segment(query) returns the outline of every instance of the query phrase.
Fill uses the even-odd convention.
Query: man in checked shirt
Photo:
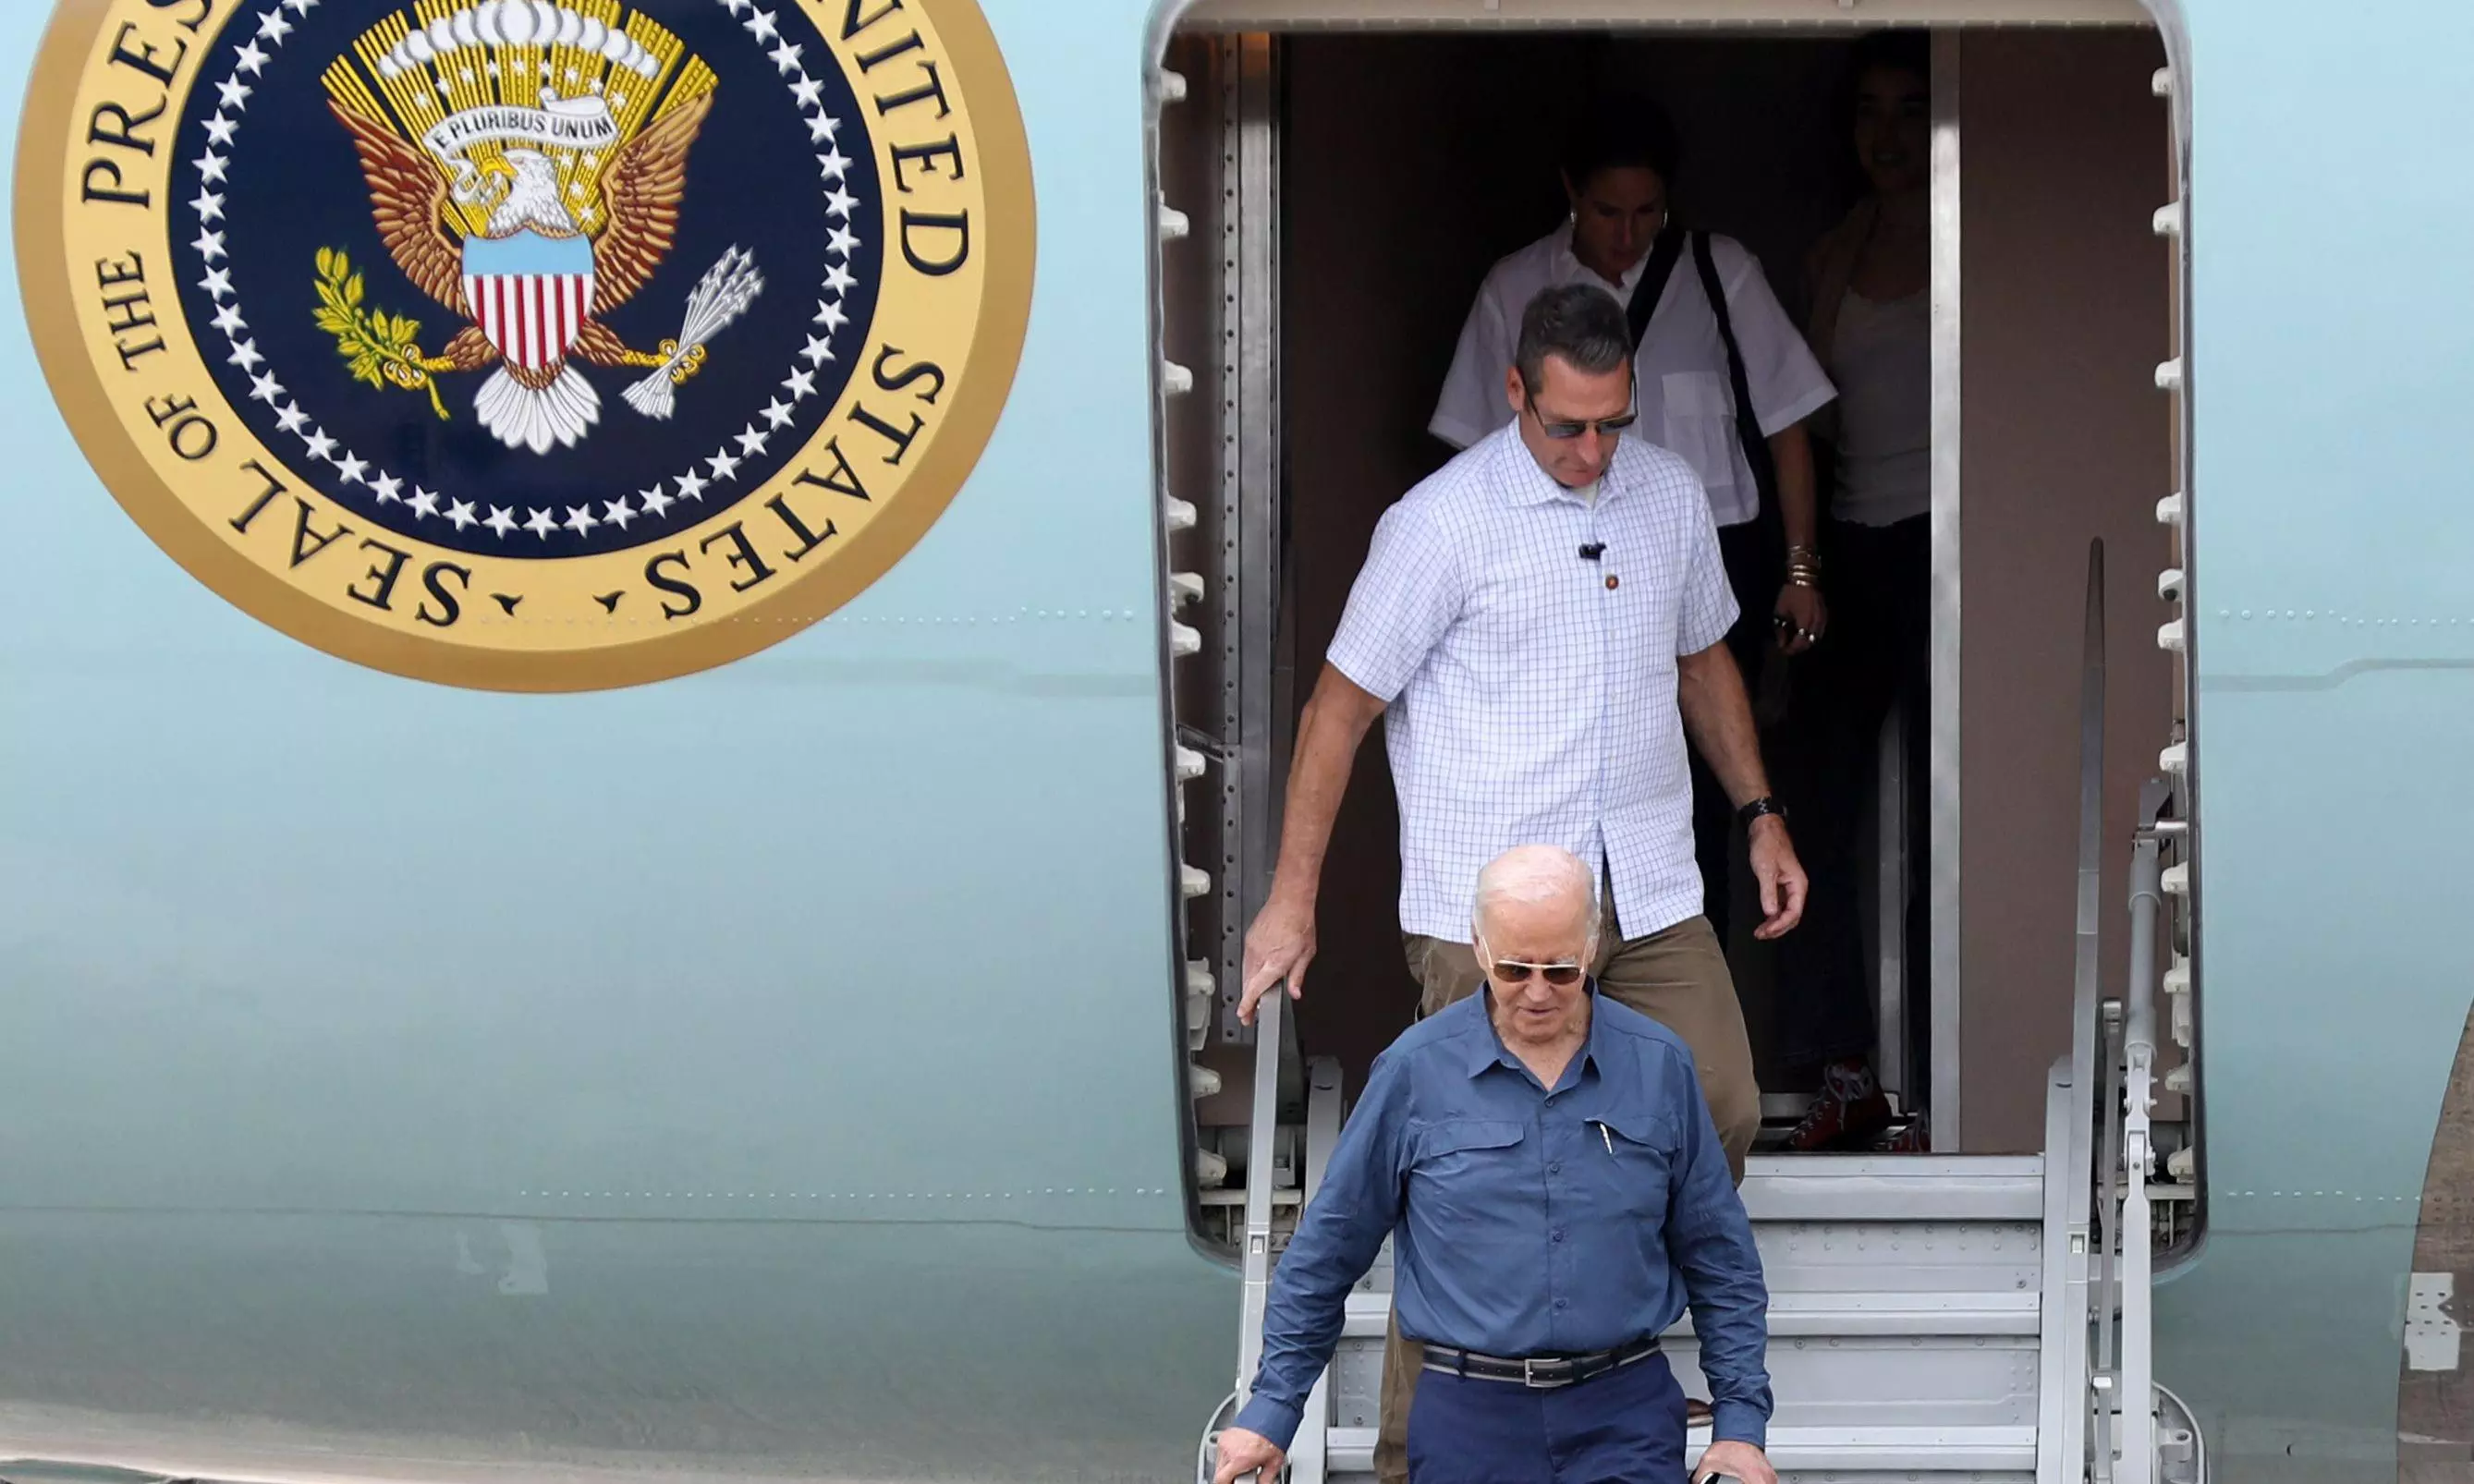
[[[1420,483],[1383,516],[1298,729],[1273,889],[1247,936],[1242,1018],[1279,982],[1298,998],[1315,950],[1315,900],[1329,835],[1359,744],[1382,717],[1399,806],[1404,949],[1427,1016],[1473,993],[1484,979],[1468,938],[1472,883],[1488,861],[1524,841],[1557,844],[1587,864],[1605,888],[1593,970],[1604,995],[1665,1025],[1689,1047],[1731,1175],[1738,1181],[1759,1120],[1759,1096],[1742,1014],[1722,948],[1705,915],[1695,852],[1687,737],[1737,805],[1765,917],[1755,937],[1775,939],[1800,920],[1807,885],[1765,780],[1748,696],[1724,639],[1737,617],[1706,494],[1683,457],[1621,432],[1635,417],[1633,347],[1621,305],[1586,282],[1542,289],[1526,304],[1505,392],[1516,416]],[[1387,1356],[1377,1475],[1398,1484],[1418,1347],[1395,1331]]]
[[[1388,1236],[1395,1236],[1395,1306],[1409,1330],[1426,1338],[1405,1453],[1416,1484],[1545,1484],[1554,1480],[1684,1481],[1686,1403],[1660,1342],[1688,1305],[1717,1411],[1697,1473],[1775,1484],[1763,1448],[1772,1403],[1764,1363],[1767,1296],[1749,1222],[1732,1182],[1684,1046],[1669,1030],[1600,996],[1586,973],[1600,930],[1589,867],[1556,846],[1522,846],[1491,864],[1477,881],[1472,920],[1488,988],[1419,1022],[1377,1058],[1316,1193],[1276,1268],[1266,1309],[1262,1361],[1247,1403],[1219,1440],[1218,1484],[1250,1470],[1272,1484],[1342,1330],[1347,1295]]]

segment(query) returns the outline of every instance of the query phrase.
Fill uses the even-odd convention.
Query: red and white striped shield
[[[473,321],[510,364],[536,373],[546,373],[562,365],[593,311],[595,277],[592,245],[586,237],[550,238],[528,229],[503,239],[468,238],[463,246],[464,290]]]
[[[509,362],[535,372],[545,372],[562,364],[592,311],[594,277],[590,275],[483,275],[465,278],[465,290],[475,318],[486,336]]]

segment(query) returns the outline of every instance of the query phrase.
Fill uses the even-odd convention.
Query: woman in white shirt
[[[1906,831],[1905,1005],[1920,1010],[1925,994],[1930,629],[1930,466],[1929,44],[1926,33],[1897,32],[1865,36],[1852,55],[1854,144],[1870,191],[1815,247],[1807,262],[1808,337],[1840,393],[1818,426],[1832,488],[1821,543],[1831,577],[1831,638],[1800,669],[1795,698],[1801,786],[1790,794],[1801,843],[1809,841],[1811,894],[1804,926],[1783,942],[1780,973],[1782,1058],[1792,1067],[1820,1069],[1820,1091],[1789,1145],[1813,1150],[1861,1144],[1883,1131],[1890,1114],[1870,1064],[1877,1032],[1863,961],[1856,893],[1859,813],[1876,783],[1877,738],[1892,703],[1904,708],[1908,815]],[[1924,1086],[1924,1037],[1909,1035],[1913,1085]],[[1922,1113],[1902,1144],[1921,1149]]]
[[[1646,98],[1600,99],[1584,117],[1560,163],[1571,214],[1564,224],[1495,263],[1477,291],[1429,427],[1442,440],[1463,450],[1514,419],[1504,389],[1522,310],[1545,287],[1588,281],[1627,306],[1654,265],[1664,275],[1636,350],[1636,434],[1680,454],[1693,467],[1709,498],[1740,618],[1727,640],[1748,686],[1757,686],[1766,649],[1801,655],[1821,638],[1828,624],[1815,555],[1814,478],[1804,422],[1831,400],[1834,391],[1750,253],[1731,238],[1705,233],[1707,276],[1718,282],[1762,448],[1774,472],[1777,510],[1763,520],[1758,483],[1739,432],[1730,358],[1705,282],[1703,258],[1669,218],[1667,193],[1678,163],[1675,134],[1663,111]],[[1692,757],[1696,847],[1704,881],[1705,912],[1723,943],[1728,941],[1731,844],[1740,828],[1729,797],[1695,751]]]

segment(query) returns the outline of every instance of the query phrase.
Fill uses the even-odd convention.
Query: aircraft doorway
[[[1756,36],[1604,29],[1179,34],[1167,56],[1198,108],[1162,112],[1159,186],[1186,229],[1161,252],[1158,310],[1166,360],[1194,377],[1198,396],[1167,398],[1162,463],[1170,495],[1197,507],[1195,529],[1170,532],[1170,562],[1208,579],[1179,615],[1201,651],[1178,675],[1177,718],[1211,788],[1185,798],[1184,859],[1213,866],[1188,885],[1188,955],[1216,991],[1188,1046],[1225,1090],[1198,1101],[1198,1133],[1244,1125],[1249,1057],[1232,1016],[1237,943],[1269,877],[1294,725],[1382,511],[1452,453],[1425,429],[1475,288],[1493,261],[1554,228],[1567,209],[1552,166],[1561,134],[1592,88],[1655,94],[1674,117],[1683,154],[1670,193],[1679,220],[1743,242],[1796,322],[1805,321],[1805,255],[1862,189],[1842,106],[1852,29]],[[1929,737],[1930,776],[1882,768],[1882,797],[1920,789],[1929,797],[1928,932],[1904,945],[1878,888],[1898,880],[1902,830],[1864,828],[1861,899],[1871,999],[1892,1038],[1874,1058],[1903,1108],[1930,1107],[1938,1152],[2034,1153],[2043,1147],[2044,1068],[2070,1049],[2082,597],[2091,537],[2110,554],[2103,904],[2120,902],[2140,790],[2183,717],[2178,660],[2148,638],[2167,617],[2152,574],[2180,565],[2177,533],[2156,512],[2176,485],[2178,399],[2159,395],[2158,367],[2176,355],[2175,244],[2159,238],[2153,217],[2175,193],[2169,111],[2150,89],[2165,48],[2144,25],[1947,31],[1936,35],[1935,449],[1952,495],[1936,494],[1934,714],[1895,718]],[[1337,1058],[1351,1086],[1416,1004],[1397,932],[1397,817],[1379,729],[1359,755],[1321,884],[1318,956],[1291,1032],[1306,1056]],[[1815,1073],[1782,1062],[1776,955],[1741,924],[1730,948],[1775,1136],[1793,1123]],[[1914,1003],[1902,996],[1901,952],[1925,958]],[[2119,913],[2105,912],[2105,963],[2121,959]]]

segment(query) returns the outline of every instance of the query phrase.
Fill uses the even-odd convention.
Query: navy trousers
[[[1411,1406],[1407,1444],[1409,1484],[1686,1484],[1686,1400],[1664,1355],[1659,1354],[1574,1385],[1545,1390],[1423,1370]]]

